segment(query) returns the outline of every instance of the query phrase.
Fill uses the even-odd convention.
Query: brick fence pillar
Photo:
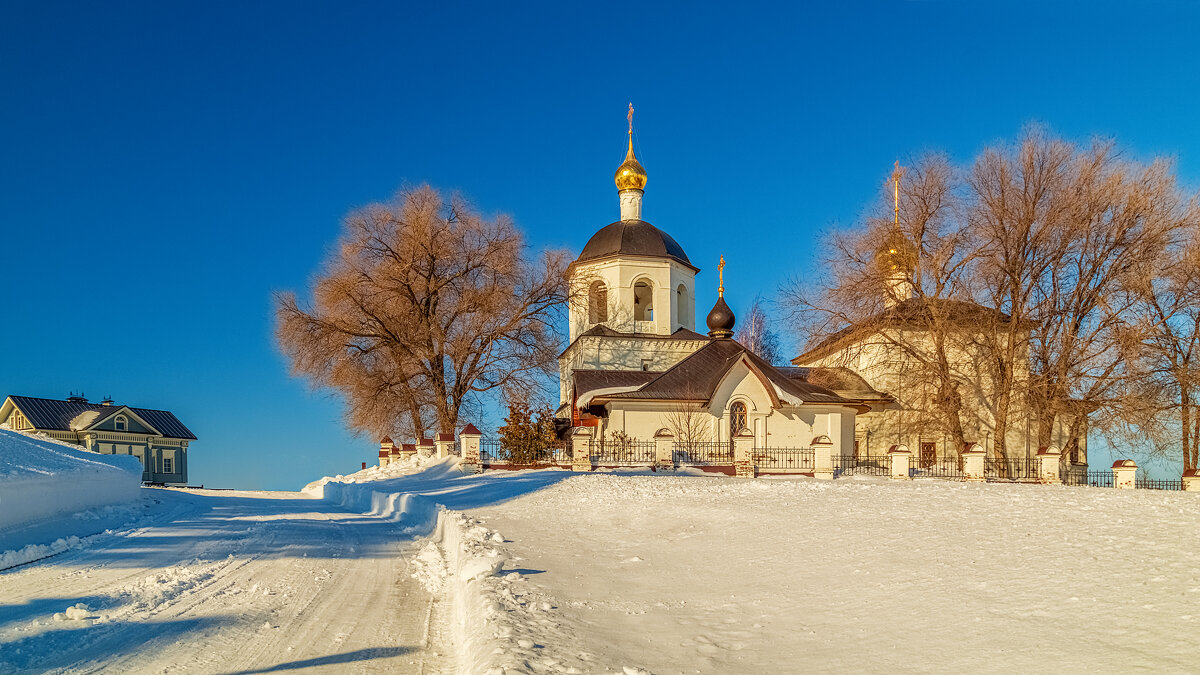
[[[813,440],[812,445],[814,452],[814,477],[818,479],[827,480],[833,479],[834,475],[834,469],[832,457],[833,448],[833,444],[831,440],[828,436],[823,435],[817,437]]]
[[[1135,461],[1130,459],[1116,460],[1112,467],[1114,482],[1114,487],[1118,489],[1136,489],[1136,481],[1137,465]]]
[[[888,451],[891,478],[898,480],[910,480],[910,463],[911,453],[907,447],[901,444],[891,446]]]
[[[454,442],[454,438],[453,434],[439,433],[434,442],[438,458],[447,458],[452,452]]]
[[[480,452],[482,433],[472,424],[468,424],[459,435],[460,448],[462,456],[461,465],[468,473],[478,473],[482,471]]]
[[[390,461],[394,448],[394,444],[390,437],[385,437],[380,441],[379,462],[380,467],[386,467]]]
[[[1200,470],[1194,469],[1184,470],[1182,477],[1182,489],[1185,491],[1193,491],[1200,492]]]
[[[754,442],[753,432],[748,429],[742,429],[733,439],[734,462],[735,476],[753,478],[756,474],[755,466],[752,457]]]
[[[1056,446],[1051,445],[1040,448],[1037,452],[1037,456],[1039,461],[1039,467],[1038,482],[1044,484],[1061,484],[1060,466],[1061,454],[1060,449]]]
[[[592,427],[575,427],[572,433],[572,470],[578,472],[588,472],[592,470],[591,455],[591,443],[595,429]]]
[[[980,445],[973,443],[967,443],[962,454],[964,479],[968,482],[985,482],[985,459],[986,453]]]
[[[661,429],[654,435],[656,467],[659,470],[674,470],[674,436],[668,429]]]

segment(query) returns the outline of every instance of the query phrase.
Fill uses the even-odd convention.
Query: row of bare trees
[[[1180,189],[1170,163],[1160,159],[1147,164],[1128,159],[1110,141],[1078,146],[1038,129],[1029,129],[1013,144],[988,147],[963,167],[938,154],[924,155],[904,171],[899,196],[899,226],[894,225],[891,182],[877,209],[856,227],[831,235],[825,249],[831,274],[824,280],[800,279],[786,285],[780,298],[806,336],[817,342],[850,325],[869,329],[905,358],[904,380],[924,398],[928,413],[919,422],[963,444],[976,432],[972,416],[981,406],[992,426],[997,454],[1007,457],[1006,432],[1023,410],[1035,410],[1037,444],[1048,444],[1055,425],[1083,425],[1083,413],[1091,413],[1092,426],[1116,439],[1144,441],[1157,451],[1181,447],[1185,468],[1195,468],[1200,427],[1200,371],[1196,370],[1200,334],[1200,214],[1195,197]]]
[[[556,332],[567,297],[565,271],[570,257],[563,251],[530,254],[520,231],[507,216],[485,217],[458,196],[446,198],[428,185],[402,190],[391,202],[372,204],[347,215],[339,242],[314,278],[311,303],[302,303],[291,291],[276,295],[277,340],[295,374],[307,378],[314,387],[335,389],[346,398],[348,427],[378,436],[395,434],[420,438],[430,431],[455,433],[461,415],[485,392],[534,390],[536,381],[554,367],[560,341]]]

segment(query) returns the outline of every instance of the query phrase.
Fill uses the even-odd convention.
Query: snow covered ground
[[[928,481],[897,483],[872,478],[833,481],[586,475],[499,505],[474,509],[458,521],[477,557],[507,559],[499,574],[479,580],[486,601],[476,607],[487,637],[496,643],[491,665],[521,672],[759,673],[820,671],[935,672],[1196,672],[1200,665],[1191,635],[1200,629],[1200,496],[1189,493],[1018,485],[980,485]]]
[[[41,435],[32,436],[0,427],[0,533],[33,523],[50,520],[64,515],[110,505],[128,504],[137,497],[142,474],[142,465],[136,457],[125,455],[101,455]]]
[[[397,523],[351,512],[299,493],[263,493],[143,489],[156,503],[150,517],[50,558],[0,572],[0,672],[258,672],[314,668],[334,672],[446,672],[446,660],[437,655],[442,620],[428,592],[411,575],[407,564],[415,544]]]
[[[1200,521],[1200,496],[1191,493],[850,478],[825,483],[806,478],[742,480],[708,475],[578,474],[560,470],[463,475],[453,460],[416,462],[317,481],[300,493],[146,490],[132,522],[47,559],[0,572],[0,672],[254,672],[313,669],[330,672],[597,673],[922,672],[1197,671],[1191,636],[1200,626],[1200,556],[1194,555]]]

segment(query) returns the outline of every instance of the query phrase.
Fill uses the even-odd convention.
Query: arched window
[[[730,433],[731,437],[736,435],[743,430],[747,428],[747,412],[745,404],[740,401],[735,401],[730,407]]]
[[[115,418],[115,429],[118,431],[127,431],[128,425],[126,417],[120,415]]]
[[[635,283],[634,288],[634,319],[637,321],[653,321],[653,290],[648,282],[642,280]]]
[[[676,294],[676,322],[683,326],[688,326],[688,295],[685,285],[681,284],[677,287]]]
[[[594,281],[589,288],[589,308],[588,312],[589,322],[594,324],[604,322],[608,320],[608,313],[607,290],[602,281]]]

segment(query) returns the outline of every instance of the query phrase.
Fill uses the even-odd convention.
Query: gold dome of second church
[[[635,156],[632,141],[632,125],[633,107],[630,103],[628,116],[629,120],[629,135],[627,155],[624,161],[618,168],[615,174],[614,180],[618,190],[636,189],[643,190],[647,181],[647,173]]]

